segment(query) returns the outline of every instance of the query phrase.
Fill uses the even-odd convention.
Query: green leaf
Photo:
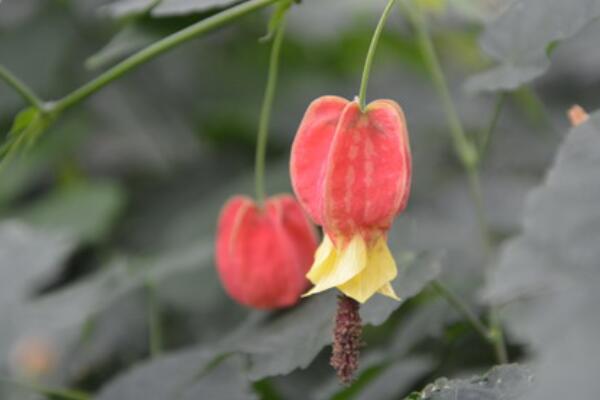
[[[416,4],[424,11],[439,14],[443,13],[446,9],[448,5],[448,0],[416,0]]]
[[[324,385],[316,390],[313,398],[320,399],[343,400],[347,399],[366,400],[370,399],[385,400],[397,399],[408,392],[412,388],[416,381],[433,368],[433,361],[425,357],[405,356],[392,362],[388,359],[379,357],[371,357],[369,352],[360,359],[360,374],[352,385],[348,387],[341,387],[338,377],[333,377]]]
[[[532,348],[536,362],[535,375],[539,386],[530,399],[571,398],[576,387],[577,397],[594,399],[600,391],[600,382],[597,378],[596,368],[600,353],[596,338],[600,329],[600,316],[598,312],[600,277],[600,185],[600,113],[596,112],[584,124],[572,129],[561,146],[556,158],[543,183],[528,195],[522,233],[510,241],[503,249],[497,267],[491,277],[484,295],[488,300],[500,304],[508,303],[503,310],[502,318],[516,337]],[[522,296],[524,301],[512,301]]]
[[[242,325],[230,336],[209,347],[199,346],[184,351],[179,355],[166,355],[139,367],[107,386],[102,393],[109,398],[106,392],[114,395],[116,390],[123,396],[128,393],[136,393],[137,388],[146,386],[144,382],[159,381],[159,376],[151,371],[162,371],[162,374],[174,375],[181,370],[188,370],[187,362],[189,354],[206,354],[202,357],[189,357],[195,361],[196,371],[201,371],[215,360],[232,353],[243,356],[246,361],[245,373],[250,381],[257,381],[270,376],[285,375],[299,368],[307,368],[317,355],[330,343],[336,304],[336,293],[332,290],[302,301],[300,305],[282,314],[269,316],[257,314],[258,318]],[[426,283],[422,276],[414,271],[421,269],[436,271],[438,266],[429,266],[428,263],[437,265],[438,261],[432,257],[422,256],[403,261],[408,264],[399,279],[405,278],[405,283],[394,283],[400,297],[407,298],[416,294]],[[365,323],[374,324],[382,324],[394,308],[401,306],[400,302],[390,304],[368,307],[365,312]],[[190,379],[184,386],[178,379],[179,390],[186,391],[195,381]],[[154,399],[170,399],[167,393],[172,393],[171,389],[167,392],[161,392],[163,397],[150,397]],[[160,369],[164,362],[168,362],[170,372]],[[125,400],[136,397],[119,397]],[[177,359],[181,359],[182,365],[178,365]]]
[[[90,396],[86,393],[77,390],[57,388],[48,387],[37,384],[36,383],[0,378],[0,382],[4,382],[10,384],[20,387],[30,392],[38,393],[39,394],[50,400],[89,400]]]
[[[556,43],[576,34],[592,21],[600,16],[600,3],[595,0],[516,0],[501,15],[487,25],[481,39],[482,48],[498,65],[469,79],[466,84],[467,91],[487,91],[512,90],[544,74],[550,65],[548,50],[555,47]]]
[[[240,2],[240,0],[162,0],[151,12],[152,16],[159,17],[164,17],[184,15],[195,13],[201,13],[226,8]]]
[[[28,193],[39,184],[40,180],[47,176],[49,171],[53,171],[65,164],[65,159],[70,159],[75,151],[87,137],[90,128],[82,113],[70,113],[58,124],[52,126],[47,134],[43,135],[38,144],[31,149],[25,156],[15,158],[1,171],[0,186],[0,208],[5,207]]]
[[[102,12],[105,13],[114,18],[119,18],[132,17],[145,14],[162,0],[116,0],[109,4],[105,5],[101,8]]]
[[[151,363],[147,363],[116,379],[110,384],[101,390],[95,400],[111,400],[115,399],[124,400],[158,400],[177,399],[186,400],[209,399],[254,400],[257,396],[252,393],[251,384],[242,371],[243,361],[240,357],[230,357],[205,370],[200,367],[205,363],[209,363],[211,356],[211,352],[204,349],[200,349],[193,351],[183,351],[171,354]]]
[[[401,395],[406,394],[418,379],[423,377],[433,366],[432,359],[412,357],[402,359],[388,366],[369,383],[355,398],[357,400],[367,400],[371,399],[384,400],[391,400],[398,399]]]
[[[88,58],[85,63],[86,68],[93,70],[103,68],[107,66],[160,39],[163,36],[146,28],[139,24],[133,23],[127,25],[113,37],[103,48],[93,55]]]
[[[308,367],[321,350],[331,342],[331,336],[333,329],[333,317],[335,313],[336,305],[335,293],[330,290],[329,292],[307,300],[289,312],[258,327],[239,345],[239,350],[247,355],[250,362],[248,372],[251,379],[257,381],[266,377],[278,375],[285,375],[298,368],[304,368]]]
[[[504,365],[493,368],[489,373],[483,376],[476,376],[470,379],[462,380],[464,379],[450,380],[445,378],[441,378],[429,385],[420,393],[409,396],[406,400],[521,400],[531,399],[527,396],[530,389],[532,377],[528,369],[527,369],[512,363],[512,365]],[[561,398],[552,396],[548,398]]]
[[[358,381],[349,388],[340,388],[339,380],[333,376],[315,389],[313,398],[339,400],[351,398],[356,394],[361,398],[380,398],[376,396],[369,397],[369,393],[378,392],[385,398],[383,392],[391,392],[393,383],[387,380],[395,373],[387,372],[389,368],[397,372],[401,369],[409,370],[400,375],[396,374],[395,379],[397,386],[397,395],[402,395],[404,391],[409,389],[409,384],[416,378],[426,373],[433,365],[433,359],[421,356],[416,356],[412,353],[419,344],[428,339],[439,339],[446,323],[449,310],[446,302],[438,297],[422,303],[417,307],[408,312],[394,330],[391,337],[391,341],[387,346],[379,347],[372,349],[368,342],[365,351],[361,356]],[[378,370],[374,375],[374,369]]]
[[[19,112],[16,116],[10,131],[5,142],[0,148],[0,166],[3,165],[19,152],[29,149],[34,144],[35,144],[43,132],[50,126],[53,121],[53,117],[43,113],[39,110],[33,107],[29,107]]]
[[[249,374],[252,381],[275,375],[284,375],[298,368],[306,368],[323,348],[331,342],[331,335],[336,304],[334,291],[330,291],[304,303],[286,314],[262,327],[241,346],[241,350],[249,356],[250,362]],[[405,300],[417,294],[439,271],[439,260],[431,255],[398,260],[400,271],[398,278],[392,283],[398,296]],[[361,316],[364,324],[379,325],[386,321],[394,310],[401,306],[402,302],[392,301],[377,295],[361,308]]]
[[[1,304],[0,309],[0,323],[2,327],[0,334],[0,357],[2,364],[0,368],[7,369],[8,361],[12,372],[22,376],[37,376],[55,384],[62,382],[72,381],[90,366],[107,357],[117,347],[114,343],[115,333],[109,334],[105,330],[102,339],[95,337],[92,345],[82,346],[81,339],[81,331],[86,321],[105,306],[106,297],[115,296],[122,288],[122,273],[112,269],[109,273],[105,272],[89,278],[77,284],[34,300],[11,304]],[[14,357],[16,349],[28,347],[32,343],[39,344],[46,354],[41,354],[50,360],[48,368],[41,371],[34,365],[30,365],[24,360]],[[120,325],[133,333],[137,331],[131,327],[139,320],[129,315],[129,319],[120,318]],[[136,342],[131,342],[128,347],[119,348],[123,354],[131,354],[132,349],[138,349],[143,342],[138,339]],[[15,389],[0,382],[0,398],[6,392]],[[124,307],[118,312],[125,313],[130,312],[130,308]]]
[[[35,229],[18,221],[7,221],[0,224],[0,308],[5,305],[24,300],[32,294],[35,290],[58,272],[64,262],[72,252],[76,243],[65,236],[53,235]],[[1,321],[0,325],[5,326]]]
[[[398,277],[391,283],[397,294],[403,301],[416,295],[430,282],[438,277],[441,271],[440,255],[425,254],[417,255],[411,253],[404,253],[395,256],[399,268]],[[401,303],[382,296],[376,296],[361,307],[361,317],[364,323],[377,326],[385,322],[389,317],[401,304]]]
[[[200,13],[226,8],[240,2],[240,0],[119,0],[103,7],[103,10],[111,16],[117,18],[133,16],[143,14],[150,12],[153,17],[169,17]]]
[[[68,236],[75,239],[79,242],[96,242],[106,237],[109,233],[125,203],[125,194],[120,186],[107,182],[99,183],[78,183],[64,187],[60,187],[24,210],[17,214],[19,218],[34,226],[38,227],[46,231]]]
[[[182,249],[159,258],[134,260],[117,259],[98,272],[76,283],[31,300],[0,305],[0,360],[7,361],[16,345],[30,338],[44,342],[57,355],[56,364],[49,374],[54,381],[63,382],[81,378],[84,373],[113,360],[116,356],[134,359],[141,357],[148,349],[147,295],[146,284],[148,278],[155,282],[157,299],[162,306],[185,315],[185,324],[174,324],[180,336],[183,330],[195,332],[197,341],[213,338],[239,321],[243,310],[228,301],[218,283],[212,260],[212,245],[199,244],[190,249]],[[211,320],[211,326],[206,326],[206,320]]]
[[[1,11],[3,22],[0,37],[0,54],[2,54],[2,63],[11,70],[18,72],[19,77],[39,94],[59,93],[78,84],[80,80],[64,73],[64,61],[81,42],[77,37],[80,32],[72,22],[72,17],[65,12],[64,6],[55,2],[44,2],[28,8],[21,2],[14,4],[13,9],[22,9],[16,13],[4,0]],[[17,109],[23,104],[22,99],[6,89],[2,82],[0,92],[0,109],[3,113]]]

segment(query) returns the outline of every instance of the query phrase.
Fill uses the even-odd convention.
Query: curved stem
[[[490,332],[487,327],[483,324],[474,312],[455,294],[439,280],[434,280],[431,284],[434,289],[443,297],[472,325],[474,329],[485,341],[490,342],[491,338]]]
[[[287,9],[285,9],[276,29],[271,49],[267,82],[259,120],[255,161],[255,193],[258,204],[262,204],[266,197],[264,183],[266,153],[268,138],[268,129],[278,76],[280,52],[282,45],[285,29],[285,21]]]
[[[365,61],[361,81],[359,93],[359,103],[362,111],[366,106],[366,93],[372,65],[375,53],[383,28],[396,0],[389,0],[382,14],[372,37],[371,41]]]
[[[489,314],[489,321],[491,340],[493,344],[496,356],[499,363],[504,364],[508,363],[508,358],[506,346],[503,333],[498,315],[498,311],[497,307],[491,307]]]
[[[466,171],[469,189],[472,200],[474,204],[476,218],[482,241],[482,243],[486,257],[489,257],[493,249],[491,237],[485,214],[484,206],[483,193],[481,186],[481,181],[479,175],[479,171],[475,166],[466,167]]]
[[[482,134],[480,148],[479,152],[481,159],[486,152],[489,146],[490,139],[498,123],[505,101],[506,97],[506,93],[503,92],[498,95],[490,121],[488,125]]]
[[[477,153],[475,148],[468,140],[457,112],[455,108],[443,73],[429,33],[427,27],[425,19],[420,10],[418,5],[411,6],[406,4],[406,0],[401,2],[408,18],[415,30],[417,37],[418,44],[420,48],[427,68],[433,82],[433,84],[440,98],[447,121],[455,150],[462,164],[468,169],[477,162]]]
[[[492,249],[491,234],[485,216],[484,204],[478,167],[479,161],[478,153],[474,145],[468,140],[453,102],[427,27],[425,19],[417,4],[408,5],[403,0],[402,5],[410,22],[415,30],[419,46],[423,55],[426,66],[431,76],[435,88],[441,100],[452,138],[455,151],[467,174],[470,192],[473,200],[476,215],[486,255],[489,260]],[[503,363],[507,361],[507,352],[496,307],[492,305],[489,310],[490,332],[490,339],[495,351],[498,362]]]
[[[13,74],[6,68],[0,64],[0,78],[4,81],[16,91],[25,100],[38,110],[43,111],[44,107],[44,102],[33,92],[34,91]]]
[[[240,17],[279,1],[281,0],[251,0],[228,9],[213,16],[202,20],[190,26],[160,40],[134,54],[111,68],[96,78],[51,105],[54,111],[62,111],[80,102],[131,70],[178,45],[222,26]]]
[[[157,293],[156,285],[151,277],[147,277],[145,281],[147,294],[148,310],[147,309],[148,316],[149,348],[149,352],[152,358],[159,356],[162,351],[163,345],[162,314]]]

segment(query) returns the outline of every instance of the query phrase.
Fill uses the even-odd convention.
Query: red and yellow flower
[[[392,100],[377,100],[369,104],[362,111],[359,102],[333,96],[324,96],[314,101],[307,110],[296,135],[292,149],[290,168],[293,188],[301,204],[314,221],[324,228],[324,238],[316,252],[314,262],[306,277],[315,285],[306,296],[336,287],[346,295],[362,303],[377,293],[398,299],[390,283],[397,275],[396,265],[387,245],[387,234],[395,217],[405,209],[409,195],[411,178],[411,156],[408,135],[404,115],[399,105]]]

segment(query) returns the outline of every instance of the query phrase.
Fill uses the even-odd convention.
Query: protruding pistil
[[[353,380],[359,365],[359,355],[361,346],[362,324],[359,309],[360,304],[351,298],[341,294],[338,299],[338,305],[333,336],[333,350],[330,363],[335,370],[340,381],[345,384],[350,384]]]

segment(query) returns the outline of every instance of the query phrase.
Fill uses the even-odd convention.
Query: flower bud
[[[375,100],[362,111],[358,102],[332,96],[324,96],[314,101],[309,107],[299,128],[293,144],[290,167],[293,188],[301,204],[316,223],[323,226],[326,235],[316,255],[314,264],[308,276],[315,286],[308,294],[319,292],[336,286],[343,292],[361,303],[377,292],[396,298],[390,283],[397,275],[395,263],[386,244],[386,236],[395,216],[405,209],[409,195],[411,176],[411,156],[405,118],[399,105],[391,100]]]
[[[219,219],[216,243],[216,263],[221,281],[228,294],[239,303],[251,307],[261,309],[273,309],[291,306],[297,302],[308,283],[305,276],[312,262],[317,243],[315,231],[298,203],[289,195],[280,195],[268,199],[261,210],[252,199],[242,196],[234,196],[224,206]]]

